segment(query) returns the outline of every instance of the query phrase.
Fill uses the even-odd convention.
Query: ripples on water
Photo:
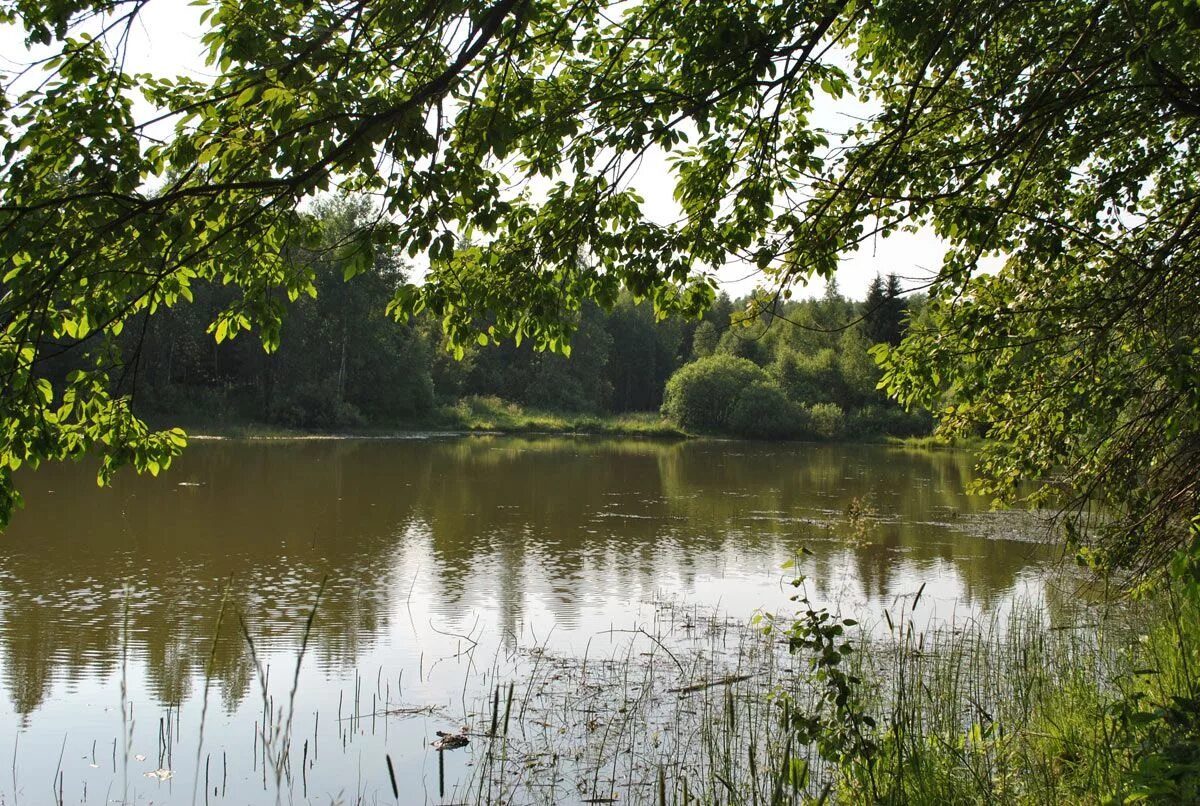
[[[262,664],[271,714],[287,704],[306,617],[322,578],[328,579],[297,685],[290,769],[283,800],[392,801],[384,754],[394,762],[403,801],[438,801],[438,754],[428,746],[437,732],[476,724],[495,684],[525,675],[537,657],[632,656],[645,625],[661,626],[663,605],[741,622],[758,609],[785,610],[789,592],[781,566],[807,548],[802,568],[815,599],[870,621],[925,584],[923,619],[992,618],[1024,596],[1053,611],[1058,604],[1044,582],[1049,552],[1037,543],[1033,521],[987,513],[987,502],[965,495],[972,461],[963,453],[904,451],[882,447],[542,438],[468,437],[390,440],[196,443],[169,473],[157,479],[121,475],[110,490],[97,489],[86,466],[51,466],[19,479],[27,503],[0,544],[0,770],[8,749],[16,753],[17,781],[0,782],[0,802],[45,802],[58,773],[66,800],[188,803],[207,766],[209,802],[275,802],[276,781],[263,771],[262,725],[273,721],[236,615],[241,614]],[[212,655],[212,691],[201,766],[195,764],[204,675]],[[444,756],[447,787],[470,776],[470,750]],[[132,721],[129,752],[122,750],[121,680]],[[216,634],[217,613],[227,584],[230,615]],[[582,797],[569,780],[563,798]]]

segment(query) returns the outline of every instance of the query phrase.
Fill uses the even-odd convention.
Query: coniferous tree
[[[890,272],[885,281],[878,273],[871,283],[863,307],[863,319],[867,338],[874,343],[883,343],[894,346],[899,344],[903,334],[903,323],[905,311],[905,305],[899,280],[896,274]]]

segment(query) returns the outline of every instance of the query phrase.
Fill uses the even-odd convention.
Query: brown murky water
[[[401,802],[438,802],[438,754],[429,747],[437,730],[454,731],[477,715],[475,703],[535,648],[595,654],[625,641],[665,601],[710,608],[738,619],[788,602],[783,563],[809,548],[801,566],[817,599],[868,619],[925,584],[923,612],[927,619],[988,618],[1023,598],[1054,607],[1043,579],[1052,556],[1025,520],[989,515],[987,501],[964,494],[972,473],[970,455],[868,446],[498,437],[431,437],[398,440],[218,441],[194,444],[171,471],[158,479],[121,475],[111,489],[98,489],[87,466],[50,466],[20,479],[26,503],[0,544],[0,804],[66,802],[192,803],[394,802],[384,756],[393,760]],[[281,713],[292,713],[289,759],[279,780],[270,756]],[[470,750],[445,756],[442,777],[453,785],[474,761]],[[323,579],[327,581],[298,674],[305,623]],[[209,657],[212,683],[199,764],[197,746]],[[218,612],[228,586],[225,619],[217,632]]]

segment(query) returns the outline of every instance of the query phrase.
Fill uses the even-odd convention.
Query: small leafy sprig
[[[756,614],[754,621],[766,635],[779,635],[787,640],[790,654],[806,658],[816,697],[813,708],[785,708],[786,729],[791,732],[796,746],[814,745],[821,756],[840,765],[862,763],[870,771],[879,748],[873,734],[877,723],[866,711],[860,691],[861,679],[850,671],[847,659],[856,650],[846,635],[847,629],[858,625],[854,619],[837,617],[825,608],[817,608],[809,598],[804,575],[799,575],[790,582],[797,591],[789,600],[801,604],[801,609],[790,622],[770,613]],[[794,567],[794,562],[783,565],[785,569]],[[805,548],[802,553],[812,554]]]

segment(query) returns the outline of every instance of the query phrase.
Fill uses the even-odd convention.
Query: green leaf
[[[254,86],[250,86],[241,91],[234,102],[236,106],[241,107],[247,106],[249,104],[256,98],[258,91],[258,87]]]

